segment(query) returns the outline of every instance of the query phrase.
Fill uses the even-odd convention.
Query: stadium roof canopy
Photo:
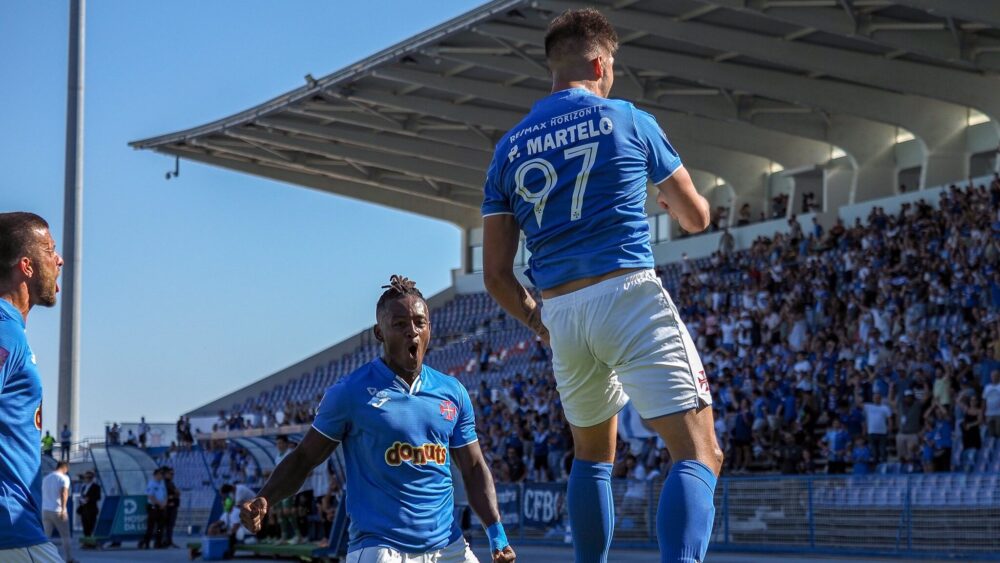
[[[744,200],[762,196],[751,182],[741,189],[740,179],[771,171],[821,165],[843,150],[855,169],[857,190],[865,190],[865,169],[874,154],[899,139],[901,129],[913,135],[925,149],[925,185],[962,177],[961,164],[954,164],[956,132],[977,121],[1000,119],[1000,1],[975,0],[623,0],[589,3],[560,0],[496,0],[321,79],[307,78],[303,86],[256,107],[203,126],[130,143],[134,146],[431,216],[469,228],[478,225],[482,183],[495,143],[550,87],[542,46],[546,23],[563,9],[592,5],[602,9],[618,29],[621,41],[613,96],[629,99],[656,115],[690,167],[727,179]]]

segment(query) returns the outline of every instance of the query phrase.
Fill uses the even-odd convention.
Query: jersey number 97
[[[558,182],[558,178],[554,165],[544,158],[533,158],[522,163],[515,171],[516,192],[528,203],[533,205],[535,218],[539,227],[541,227],[545,207],[549,195]],[[582,157],[582,166],[576,177],[570,214],[570,221],[576,221],[582,217],[583,201],[590,172],[595,164],[599,143],[593,142],[568,148],[563,151],[563,157],[568,160]],[[543,179],[543,186],[539,191],[533,192],[525,185],[526,177],[531,170],[541,172]]]

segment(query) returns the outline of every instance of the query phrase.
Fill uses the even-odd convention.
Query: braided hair
[[[385,290],[377,302],[376,313],[378,316],[383,310],[389,301],[410,295],[415,296],[423,300],[424,296],[416,286],[415,282],[401,275],[392,275],[390,278],[390,284],[381,286]]]

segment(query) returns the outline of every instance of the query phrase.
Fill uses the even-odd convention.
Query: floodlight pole
[[[79,336],[81,280],[84,118],[85,0],[70,0],[70,10],[65,168],[64,214],[62,253],[65,261],[62,274],[59,380],[57,426],[54,434],[58,437],[64,424],[69,426],[75,441],[80,441],[79,428]]]

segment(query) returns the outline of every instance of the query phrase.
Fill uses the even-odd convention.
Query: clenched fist
[[[502,550],[493,551],[492,559],[493,563],[512,563],[516,561],[516,555],[512,547],[508,545]]]
[[[258,497],[240,505],[240,520],[243,526],[253,534],[258,533],[261,529],[268,510],[268,503],[266,499],[262,497]]]

